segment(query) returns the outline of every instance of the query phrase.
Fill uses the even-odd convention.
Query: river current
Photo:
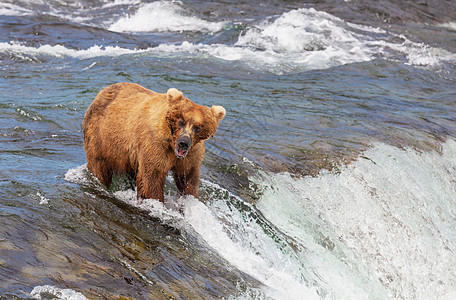
[[[424,299],[456,299],[456,5],[450,1],[361,1],[204,1],[80,0],[74,1],[0,0],[0,299]],[[223,105],[228,111],[214,138],[208,141],[201,173],[200,198],[178,197],[171,175],[166,182],[165,204],[152,199],[139,203],[131,183],[120,176],[107,191],[88,173],[82,139],[82,120],[86,110],[98,92],[109,84],[132,81],[162,94],[174,86],[199,105]]]

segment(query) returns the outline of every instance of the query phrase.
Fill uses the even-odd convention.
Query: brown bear
[[[180,194],[198,196],[198,189],[200,173],[200,168],[205,150],[204,142],[215,134],[219,123],[224,117],[227,111],[221,106],[208,107],[196,104],[184,96],[179,90],[172,88],[165,94],[156,93],[139,85],[131,83],[118,83],[107,87],[100,91],[85,113],[83,124],[84,145],[87,159],[87,168],[108,188],[115,172],[127,174],[136,180],[138,198],[151,198],[164,201],[163,189],[166,176],[171,169],[177,187]]]

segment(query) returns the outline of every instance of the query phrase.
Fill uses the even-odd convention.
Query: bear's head
[[[179,90],[173,88],[168,90],[166,95],[169,107],[166,118],[171,131],[173,148],[175,153],[178,158],[183,158],[188,154],[192,147],[201,141],[207,140],[214,135],[217,129],[219,122],[225,117],[226,113],[225,109],[221,106],[213,106],[210,108],[196,104],[184,96]]]

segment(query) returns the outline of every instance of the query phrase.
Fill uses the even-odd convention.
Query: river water
[[[456,4],[449,1],[277,1],[203,1],[79,0],[68,3],[57,0],[0,1],[0,299],[372,299],[456,299],[456,37]],[[134,82],[161,93],[174,86],[199,105],[223,105],[228,111],[214,139],[208,141],[203,165],[200,199],[178,197],[171,176],[167,182],[165,204],[150,200],[139,204],[129,181],[119,177],[107,191],[87,172],[81,126],[84,113],[98,91],[110,84],[124,81]]]

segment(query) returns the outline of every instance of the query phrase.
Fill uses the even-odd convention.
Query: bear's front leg
[[[184,171],[176,169],[173,170],[173,176],[178,190],[180,194],[185,195],[191,195],[198,199],[198,192],[200,172],[199,167],[191,167],[188,171]]]
[[[162,172],[158,170],[155,170],[147,172],[145,171],[141,172],[138,172],[136,179],[137,185],[137,197],[143,199],[156,199],[160,201],[160,202],[164,202],[163,188],[167,173]]]

